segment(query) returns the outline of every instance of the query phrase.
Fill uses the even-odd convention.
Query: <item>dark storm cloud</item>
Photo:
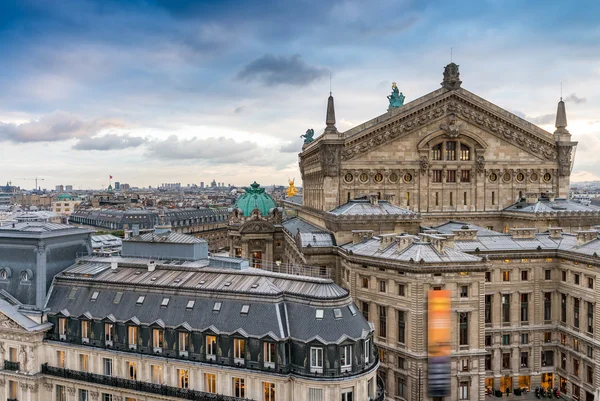
[[[120,123],[109,120],[100,120],[87,121],[68,113],[58,111],[40,118],[40,119],[20,124],[8,123],[4,123],[0,122],[0,141],[8,141],[16,143],[37,142],[52,142],[63,141],[75,138],[84,138],[92,136],[107,128],[120,126]]]
[[[578,104],[584,103],[588,100],[585,98],[581,98],[577,97],[575,93],[574,93],[564,98],[565,103],[566,102],[572,102]]]
[[[330,73],[327,69],[310,65],[303,61],[300,55],[293,55],[288,57],[269,54],[265,55],[251,62],[242,69],[238,74],[236,79],[248,81],[256,81],[268,86],[274,86],[284,84],[303,86],[323,78]]]
[[[80,139],[72,148],[76,150],[100,150],[98,151],[116,150],[128,148],[135,148],[147,143],[147,139],[140,137],[125,135],[108,134],[100,137],[84,138]]]

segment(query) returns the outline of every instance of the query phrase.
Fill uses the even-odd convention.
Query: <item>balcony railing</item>
[[[18,362],[14,362],[6,360],[4,362],[4,368],[5,370],[18,371],[20,368],[20,363]]]
[[[362,374],[374,368],[379,362],[377,352],[367,366],[353,364],[350,370],[346,370],[342,371],[339,367],[323,369],[321,373],[310,372],[310,368],[301,365],[272,363],[245,359],[243,363],[236,363],[233,358],[189,352],[186,356],[177,351],[164,348],[162,353],[158,354],[159,356],[186,361],[207,363],[222,366],[226,366],[243,367],[250,370],[255,370],[280,374],[290,374],[298,376],[316,378],[324,378],[329,379],[343,377],[348,377]],[[102,339],[97,340],[91,339],[86,343],[83,342],[81,337],[73,336],[67,336],[67,342],[74,344],[80,344],[87,347],[108,348],[118,351],[146,355],[157,355],[154,348],[139,345],[134,348],[130,347],[130,344],[124,343],[114,342],[109,348]],[[59,341],[59,336],[55,333],[48,332],[46,335],[47,340]]]
[[[374,401],[384,401],[385,399],[385,388],[384,383],[380,376],[377,376],[376,385],[377,383],[377,391],[376,396]]]
[[[74,380],[114,387],[129,390],[154,394],[163,395],[162,396],[201,401],[253,401],[250,399],[203,392],[199,391],[149,383],[102,375],[49,366],[46,363],[42,365],[42,374]]]

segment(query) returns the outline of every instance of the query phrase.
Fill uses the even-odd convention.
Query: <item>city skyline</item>
[[[141,188],[163,182],[199,183],[213,176],[236,185],[284,183],[291,177],[302,186],[297,160],[302,145],[301,134],[312,127],[319,136],[324,126],[326,103],[331,84],[336,103],[337,125],[340,132],[385,112],[391,83],[396,81],[409,102],[439,87],[443,65],[449,63],[451,47],[454,61],[461,66],[463,87],[551,132],[561,91],[566,102],[569,130],[579,145],[571,178],[573,182],[600,179],[595,155],[600,149],[600,121],[594,112],[600,103],[598,88],[599,31],[594,28],[594,3],[574,9],[557,2],[537,4],[467,2],[445,6],[429,2],[374,3],[367,11],[353,1],[303,4],[270,2],[201,4],[194,2],[61,2],[57,8],[38,3],[0,5],[0,48],[5,56],[4,73],[0,79],[0,138],[4,151],[3,180],[28,189],[33,184],[18,177],[44,177],[43,187],[50,188],[67,182],[75,188],[106,187],[108,175]]]

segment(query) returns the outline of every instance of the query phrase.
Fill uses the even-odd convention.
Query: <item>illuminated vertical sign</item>
[[[427,387],[429,397],[445,397],[450,395],[450,388],[451,382],[450,378],[451,332],[451,292],[448,290],[430,290],[428,294],[428,383]]]

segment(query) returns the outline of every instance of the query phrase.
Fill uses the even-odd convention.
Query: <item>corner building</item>
[[[428,291],[449,290],[451,307],[449,385],[445,400],[485,400],[486,392],[556,387],[569,399],[592,401],[595,388],[600,387],[600,347],[597,285],[600,278],[600,240],[598,236],[600,209],[567,199],[575,145],[568,130],[565,103],[558,102],[555,131],[550,133],[462,88],[457,64],[446,65],[441,88],[344,132],[337,131],[333,96],[328,98],[325,128],[321,136],[305,144],[299,157],[304,193],[285,200],[283,225],[283,263],[289,266],[318,266],[331,272],[336,282],[348,290],[367,320],[373,322],[380,361],[379,376],[385,384],[386,400],[434,400],[429,396]]]

